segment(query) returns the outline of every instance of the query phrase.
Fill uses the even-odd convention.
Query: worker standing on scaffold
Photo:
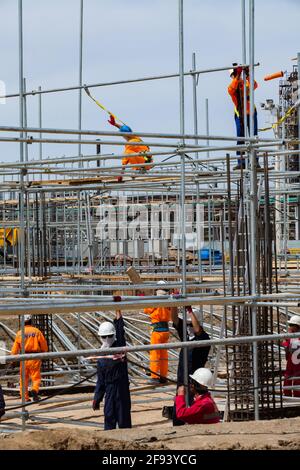
[[[125,146],[124,157],[122,160],[122,165],[130,165],[147,163],[148,164],[153,162],[152,155],[147,155],[144,156],[140,155],[131,155],[135,153],[149,152],[150,150],[149,146],[144,145],[142,139],[133,135],[127,136],[123,136],[127,143]],[[108,121],[111,125],[118,128],[122,132],[127,133],[132,133],[132,129],[126,125],[121,125],[116,122],[114,117],[111,113]],[[133,167],[134,170],[144,173],[153,167],[150,165],[146,165],[143,167]],[[141,142],[141,145],[130,145],[133,143],[138,143]],[[121,182],[123,178],[118,176],[118,181]],[[124,170],[121,171],[124,173]]]
[[[241,77],[243,67],[239,66],[230,70],[230,76],[232,80],[228,88],[228,92],[231,97],[235,107],[234,110],[234,118],[235,120],[237,137],[245,137],[244,120],[244,81]],[[246,103],[247,125],[250,136],[250,86],[249,67],[245,67],[246,81]],[[238,165],[233,169],[236,170],[245,169],[245,160],[243,152],[237,151],[238,159]],[[255,107],[253,116],[254,124],[254,135],[258,135],[257,112],[256,107]],[[237,145],[243,145],[245,141],[237,141]],[[259,86],[256,81],[254,81],[254,90]],[[257,157],[257,168],[260,168],[259,163]]]

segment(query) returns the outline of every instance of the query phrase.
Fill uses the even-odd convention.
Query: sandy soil
[[[80,449],[102,449],[107,450],[126,449],[130,450],[147,449],[194,450],[204,450],[229,449],[233,450],[280,449],[300,449],[300,417],[256,422],[243,422],[221,423],[213,425],[188,425],[174,428],[169,420],[162,417],[162,406],[172,404],[172,390],[154,394],[133,396],[132,416],[133,428],[124,430],[103,431],[103,408],[95,412],[91,409],[92,394],[82,394],[78,396],[65,396],[66,402],[55,401],[32,405],[29,409],[29,418],[26,423],[28,431],[23,432],[12,432],[20,429],[20,416],[16,417],[13,411],[8,411],[0,425],[0,449],[42,449],[57,450]],[[7,407],[13,406],[17,401],[12,397],[7,397]],[[63,418],[64,422],[57,422],[55,418]]]
[[[0,434],[0,449],[14,449],[18,450],[25,449],[72,450],[120,450],[159,449],[182,450],[273,450],[300,450],[300,417],[291,419],[241,423],[223,423],[209,426],[201,425],[185,426],[175,429],[170,425],[163,428],[148,426],[144,429],[134,428],[130,430],[100,431],[92,431],[70,428],[54,430],[18,432],[12,435]]]

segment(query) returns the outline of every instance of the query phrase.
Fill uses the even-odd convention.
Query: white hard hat
[[[203,386],[208,387],[211,385],[213,376],[210,370],[206,368],[198,368],[194,373],[190,375],[191,378],[198,383]]]
[[[98,333],[98,334],[100,337],[114,335],[116,334],[116,331],[114,325],[110,322],[104,322],[99,326]]]
[[[158,289],[157,288],[156,293],[159,297],[161,295],[165,295],[169,292],[167,290],[162,288],[163,289]],[[157,282],[157,285],[162,286],[162,285],[166,285],[167,284],[166,281],[162,280],[161,280]]]
[[[201,324],[202,316],[200,310],[193,309],[193,314],[196,318],[198,320],[199,324]],[[191,316],[189,312],[187,312],[187,321],[190,322],[192,321]],[[183,319],[183,313],[181,310],[178,315],[179,318]]]
[[[293,315],[288,322],[289,325],[295,325],[300,326],[300,315]]]
[[[25,314],[27,315],[24,315],[24,322],[30,321],[32,318],[33,317],[29,314]]]

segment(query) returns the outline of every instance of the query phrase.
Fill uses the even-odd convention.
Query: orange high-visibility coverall
[[[234,77],[228,87],[228,92],[231,97],[233,102],[235,106],[235,114],[240,118],[238,108],[239,110],[240,106],[243,111],[244,87],[244,82],[242,78]],[[250,82],[248,78],[246,80],[246,111],[249,116],[250,113]],[[254,85],[254,90],[259,86],[255,80]],[[239,104],[239,95],[241,97],[241,101]]]
[[[157,307],[159,308],[148,308],[144,309],[144,313],[150,315],[153,330],[152,331],[150,340],[151,344],[158,344],[167,343],[169,339],[169,332],[168,323],[171,319],[171,308]],[[168,372],[168,350],[150,350],[150,363],[151,377],[156,379],[160,376],[166,379]]]
[[[141,144],[143,145],[130,145],[131,142],[142,142],[142,140],[138,137],[132,137],[125,146],[125,150],[124,152],[125,156],[122,160],[122,165],[133,164],[137,164],[148,163],[152,161],[152,157],[150,156],[128,156],[126,155],[136,153],[143,152],[149,152],[150,148],[148,146]],[[147,169],[145,170],[151,170],[151,166],[148,165],[143,168]],[[134,167],[133,169],[136,170],[141,170],[143,167]]]
[[[48,346],[46,341],[41,331],[35,327],[29,325],[25,325],[25,353],[29,353],[48,352]],[[32,382],[32,391],[38,392],[40,387],[41,379],[41,375],[40,371],[41,367],[41,360],[30,360],[25,362],[25,399],[28,401],[29,397],[28,386],[30,378]],[[11,351],[11,355],[17,355],[21,353],[21,330],[17,332],[16,338]],[[20,366],[20,394],[22,398],[22,370],[23,362]]]

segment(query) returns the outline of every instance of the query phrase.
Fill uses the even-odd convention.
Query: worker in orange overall
[[[234,104],[234,116],[236,127],[237,137],[245,137],[244,120],[244,81],[241,76],[243,70],[240,66],[230,70],[231,83],[228,87],[228,92]],[[248,130],[250,136],[250,86],[249,67],[245,68],[246,80],[246,113],[247,121],[246,119]],[[238,159],[238,165],[233,169],[238,170],[245,167],[245,160],[240,151],[237,151]],[[255,107],[253,116],[254,124],[254,135],[257,135],[258,131],[257,115],[257,111]],[[243,145],[245,141],[237,141],[237,145]],[[257,81],[254,81],[254,90],[258,87]],[[257,168],[260,168],[258,162],[258,157],[257,160]]]
[[[171,308],[161,307],[157,307],[155,308],[148,308],[144,309],[144,313],[150,315],[152,330],[150,340],[150,344],[159,344],[168,343],[169,337],[169,322],[171,319]],[[151,379],[152,383],[166,383],[168,372],[168,350],[160,349],[150,351],[150,361]],[[156,291],[156,295],[167,295],[168,291],[162,287]],[[158,284],[166,285],[166,281],[159,281]]]
[[[130,165],[148,163],[152,163],[153,160],[151,155],[144,155],[146,156],[138,155],[134,155],[135,153],[148,152],[151,150],[147,145],[144,145],[142,139],[133,135],[129,136],[123,136],[126,141],[128,142],[125,146],[124,157],[122,160],[122,165]],[[114,116],[110,114],[110,118],[108,121],[111,125],[118,128],[122,132],[128,132],[132,133],[132,129],[126,125],[121,125],[116,122]],[[146,165],[143,167],[133,167],[133,169],[138,171],[144,173],[153,167],[150,165]],[[121,175],[118,179],[119,183],[123,180]],[[132,145],[132,143],[138,143],[141,142],[141,145]],[[121,172],[124,173],[124,170]]]
[[[20,364],[20,394],[22,399],[22,372],[23,364],[25,364],[25,400],[30,402],[28,389],[29,381],[30,379],[32,383],[32,388],[31,393],[34,401],[39,401],[38,393],[40,388],[41,378],[41,360],[29,360]],[[32,325],[32,320],[31,315],[24,315],[25,327],[25,354],[47,352],[48,350],[48,345],[41,331]],[[22,339],[21,330],[17,332],[16,338],[11,351],[11,355],[17,355],[21,353],[21,343]]]

